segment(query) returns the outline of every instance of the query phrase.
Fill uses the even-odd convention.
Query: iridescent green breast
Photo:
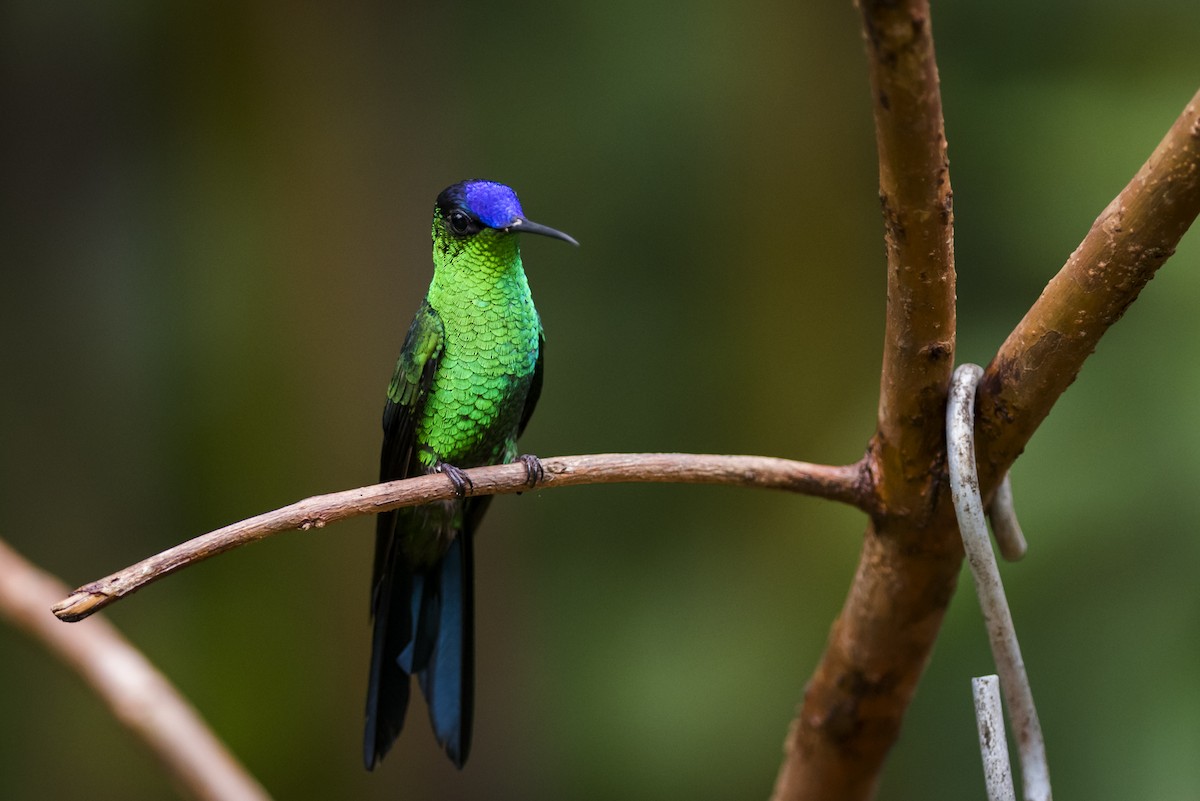
[[[515,456],[517,430],[538,357],[540,325],[518,255],[498,276],[487,270],[472,271],[477,280],[463,284],[461,274],[452,292],[438,291],[437,282],[430,289],[429,301],[444,326],[444,348],[417,430],[417,441],[422,447],[421,461],[429,468],[441,460],[462,468],[509,461]]]

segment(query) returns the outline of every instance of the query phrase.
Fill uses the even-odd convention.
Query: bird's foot
[[[521,454],[516,458],[525,466],[526,472],[526,480],[527,486],[531,489],[535,488],[540,481],[544,480],[545,473],[544,469],[538,457],[532,454]]]
[[[467,494],[468,490],[473,489],[473,483],[467,474],[461,469],[448,463],[442,462],[437,465],[436,470],[444,475],[449,479],[453,486],[455,496],[461,499]]]

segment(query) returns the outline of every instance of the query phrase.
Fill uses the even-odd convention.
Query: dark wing
[[[427,302],[423,302],[410,327],[389,386],[382,420],[384,433],[380,467],[380,481],[390,481],[415,475],[420,469],[415,454],[415,431],[434,378],[444,346],[444,328],[436,312]],[[373,596],[379,589],[387,561],[386,554],[396,522],[397,511],[378,514],[375,565],[372,586],[373,590],[372,611],[378,606]]]
[[[522,412],[517,432],[518,437],[523,433],[533,413],[541,393],[543,382],[545,343],[544,333],[539,326],[538,353],[533,374]]]
[[[396,586],[398,575],[401,585],[412,578],[402,570],[397,570],[397,545],[395,531],[399,515],[395,510],[377,515],[377,533],[371,597],[373,640],[368,692],[365,760],[368,770],[388,748],[400,731],[408,701],[409,679],[396,663],[395,656],[411,638],[409,608],[412,586]],[[411,325],[387,393],[388,397],[383,416],[384,440],[381,454],[380,481],[388,481],[415,475],[420,469],[416,456],[416,428],[433,382],[443,348],[444,329],[435,311],[424,302]]]
[[[417,423],[422,411],[442,354],[444,343],[444,328],[436,312],[427,302],[423,302],[410,327],[388,389],[383,418],[384,439],[381,457],[380,480],[385,481],[408,477],[415,463],[412,457]]]

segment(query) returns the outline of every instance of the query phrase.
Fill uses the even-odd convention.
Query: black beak
[[[517,218],[503,229],[509,232],[528,233],[537,234],[562,240],[576,246],[580,245],[574,238],[563,232],[557,230],[523,218]]]

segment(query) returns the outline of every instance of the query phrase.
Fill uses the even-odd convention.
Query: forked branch
[[[953,286],[949,194],[937,76],[927,0],[860,0],[874,102],[888,260],[888,303],[878,428],[870,451],[881,511],[868,526],[858,569],[787,738],[774,801],[870,798],[939,631],[960,570],[962,551],[946,486],[942,425],[954,343]],[[988,498],[1105,332],[1172,252],[1200,209],[1200,95],[1196,96],[1133,181],[1104,212],[1086,239],[994,358],[980,385],[977,422],[980,490]]]

